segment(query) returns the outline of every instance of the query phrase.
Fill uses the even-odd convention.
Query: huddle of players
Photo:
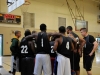
[[[28,34],[22,39],[20,44],[21,62],[21,75],[41,75],[42,70],[43,68],[44,75],[53,75],[54,72],[55,74],[56,75],[63,75],[63,71],[65,70],[65,71],[64,75],[71,75],[70,60],[70,54],[71,50],[74,50],[71,38],[67,37],[66,37],[65,33],[66,31],[65,27],[61,26],[60,28],[59,26],[59,32],[61,33],[46,33],[46,26],[45,24],[41,24],[40,27],[41,32],[37,33],[33,33],[32,35]],[[58,71],[53,72],[54,68],[54,60],[56,65],[58,64],[57,68],[54,69]],[[33,43],[32,42],[32,38],[36,38],[35,41],[35,43],[34,42],[32,46],[31,43],[29,46],[29,42]],[[27,30],[26,29],[25,34],[31,32]],[[57,57],[56,62],[55,59],[56,56],[58,56],[60,57]],[[35,48],[35,44],[38,45],[36,47],[38,48]],[[35,63],[34,62],[34,57],[35,59]],[[35,55],[36,52],[36,57]],[[50,39],[51,37],[51,41]],[[35,65],[34,67],[34,63]],[[33,46],[33,49],[32,47]]]
[[[76,75],[80,75],[80,67],[79,62],[80,64],[80,58],[82,55],[82,49],[86,42],[87,47],[89,44],[90,46],[91,44],[91,50],[88,49],[90,49],[88,46],[87,52],[85,48],[83,49],[83,59],[84,67],[86,70],[88,74],[89,75],[93,75],[91,74],[92,62],[94,58],[95,54],[96,53],[94,51],[93,55],[91,55],[89,59],[89,56],[87,54],[91,51],[93,52],[92,49],[93,49],[94,45],[93,43],[95,42],[94,38],[92,37],[92,41],[91,43],[87,42],[89,37],[91,37],[91,36],[87,37],[85,37],[85,36],[87,32],[85,28],[84,27],[81,31],[81,34],[86,38],[82,39],[76,34],[72,31],[72,27],[70,26],[69,25],[66,29],[64,26],[59,27],[59,33],[47,33],[46,30],[46,26],[45,24],[41,24],[40,27],[41,32],[37,33],[33,32],[33,34],[31,34],[30,30],[26,30],[25,33],[25,37],[21,40],[20,47],[20,52],[21,63],[20,68],[21,66],[21,75],[41,75],[43,68],[44,75],[54,75],[52,74],[59,75],[71,75],[71,70],[74,70],[76,74]],[[68,35],[66,38],[66,30]],[[89,60],[89,61],[86,60],[87,56]],[[51,37],[51,42],[50,40]],[[35,62],[34,60],[35,58]],[[85,49],[85,52],[84,50]],[[95,51],[95,49],[94,50]]]

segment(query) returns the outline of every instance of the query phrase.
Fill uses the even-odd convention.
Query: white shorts
[[[48,54],[38,54],[36,55],[35,64],[34,71],[34,75],[41,75],[42,73],[42,68],[43,70],[44,75],[51,75],[52,74],[51,67],[50,55]]]
[[[11,56],[11,71],[12,73],[14,68],[18,73],[19,71],[19,58],[17,58],[17,56],[15,61],[14,56]],[[15,62],[16,66],[14,64]]]
[[[58,53],[57,56],[58,67],[57,68],[57,75],[71,75],[71,70],[70,59]]]

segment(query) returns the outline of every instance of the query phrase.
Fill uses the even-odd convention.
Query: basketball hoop
[[[30,4],[31,4],[29,0],[25,0],[25,3],[20,7],[21,9],[22,15],[25,11],[26,13],[28,9]]]

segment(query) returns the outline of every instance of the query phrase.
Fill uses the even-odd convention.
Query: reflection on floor
[[[100,51],[99,49],[96,53],[96,55],[95,59],[93,63],[93,66],[92,71],[93,75],[100,75]],[[3,66],[8,72],[10,69],[10,57],[3,57]],[[83,62],[82,57],[80,62],[81,70],[81,74],[79,75],[87,75],[86,71],[83,69]],[[15,74],[18,75],[20,75],[20,73]]]

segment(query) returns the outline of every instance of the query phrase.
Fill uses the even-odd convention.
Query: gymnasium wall
[[[53,32],[58,30],[58,17],[61,17],[66,18],[66,26],[70,25],[74,28],[70,14],[66,4],[66,0],[30,0],[31,4],[30,4],[27,12],[34,13],[35,13],[35,28],[27,28],[31,30],[31,31],[34,30],[39,31],[39,25],[42,23],[48,24],[47,25],[48,32],[49,31]],[[97,23],[97,16],[99,13],[100,12],[98,8],[97,7],[97,3],[93,2],[90,0],[84,0],[84,2],[81,1],[83,0],[76,0],[79,7],[80,7],[82,14],[84,14],[85,20],[88,21],[88,28],[89,34],[91,34],[95,36],[96,38],[99,34],[100,30],[100,24]],[[22,17],[22,21],[21,25],[17,25],[11,24],[12,25],[6,24],[0,24],[0,34],[3,34],[4,36],[4,44],[3,42],[4,46],[3,55],[10,55],[10,51],[9,48],[11,43],[11,39],[14,35],[12,33],[13,30],[20,30],[22,32],[22,36],[23,38],[23,34],[25,29],[23,29],[23,16],[20,8],[17,9],[10,13],[12,14],[21,15]],[[7,13],[7,11],[6,0],[2,0],[0,4],[1,8],[1,12]],[[75,6],[73,2],[71,1],[73,0],[68,0],[73,10],[73,12],[77,14],[75,11]],[[80,35],[78,36],[81,36],[79,31],[75,32]],[[83,10],[83,4],[84,6],[84,13]]]

